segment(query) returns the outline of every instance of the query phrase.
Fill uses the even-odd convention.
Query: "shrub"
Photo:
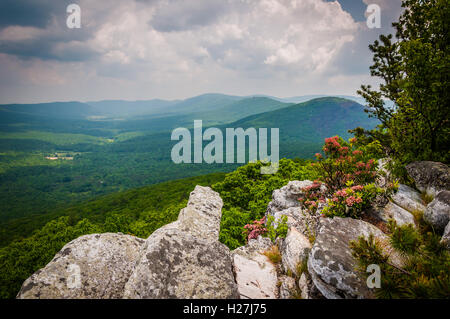
[[[330,217],[338,216],[341,217],[349,217],[358,218],[363,210],[368,207],[377,194],[382,191],[373,184],[369,184],[364,186],[360,185],[350,186],[352,182],[348,182],[349,187],[345,188],[334,193],[332,197],[328,202],[328,205],[324,208],[322,212],[325,216]]]
[[[316,154],[317,162],[312,164],[319,176],[319,180],[314,181],[312,185],[302,189],[304,194],[299,200],[302,206],[314,212],[318,209],[319,205],[326,202],[329,204],[323,209],[323,214],[329,217],[337,216],[344,217],[352,217],[357,218],[360,214],[373,200],[377,194],[383,193],[382,189],[375,187],[374,183],[376,175],[376,163],[374,159],[369,157],[378,149],[377,143],[373,143],[370,147],[357,148],[358,140],[355,138],[350,139],[348,143],[336,135],[335,137],[325,139],[325,143],[323,150],[325,155],[320,154]],[[322,185],[326,185],[326,193],[325,194]],[[325,195],[331,196],[327,201]]]
[[[268,230],[265,225],[265,217],[261,218],[263,219],[253,221],[253,223],[245,225],[244,228],[244,234],[246,235],[247,241],[251,240],[252,239],[256,239],[260,236],[267,234]]]
[[[272,242],[275,242],[278,237],[285,238],[288,230],[287,221],[287,216],[282,216],[280,220],[276,221],[275,220],[274,216],[268,216],[266,224],[266,219],[264,216],[262,219],[253,221],[253,223],[244,226],[244,233],[246,237],[247,241],[253,239],[257,239],[259,236],[268,237],[270,238]]]
[[[317,210],[319,203],[324,203],[325,201],[325,197],[323,192],[321,191],[323,183],[317,180],[312,183],[314,184],[302,189],[303,194],[304,194],[299,200],[302,206],[308,209],[313,212]]]
[[[275,220],[274,216],[269,216],[267,220],[267,234],[269,238],[270,238],[272,242],[275,242],[277,238],[285,238],[287,234],[288,230],[287,220],[288,220],[287,216],[283,215],[280,220],[276,221]]]
[[[326,184],[329,193],[331,194],[344,188],[349,181],[353,181],[355,185],[362,185],[374,182],[376,174],[376,163],[374,159],[367,159],[363,151],[355,147],[356,139],[350,139],[349,143],[345,142],[342,138],[336,136],[325,139],[325,144],[323,148],[325,156],[319,153],[315,155],[319,162],[312,164],[317,170],[321,180]]]

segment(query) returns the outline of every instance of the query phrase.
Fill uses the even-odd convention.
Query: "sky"
[[[377,80],[370,77],[369,69],[372,59],[368,46],[382,34],[393,33],[391,23],[401,14],[401,0],[119,0],[1,0],[0,8],[0,103],[33,103],[55,101],[87,101],[117,99],[125,100],[164,99],[181,99],[207,93],[220,93],[244,96],[258,94],[286,97],[316,94],[341,95],[355,95],[361,84],[378,84]],[[367,28],[365,12],[369,4],[378,4],[381,9],[381,28]],[[81,7],[81,28],[69,29],[66,23],[68,16],[66,9],[73,2]]]

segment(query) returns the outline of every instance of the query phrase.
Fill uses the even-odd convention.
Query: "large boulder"
[[[314,182],[307,180],[303,181],[291,181],[285,186],[280,189],[274,190],[272,194],[272,200],[269,204],[266,212],[266,216],[273,215],[277,212],[285,210],[292,207],[299,207],[300,205],[299,199],[304,193],[302,189],[312,185]]]
[[[445,164],[437,162],[425,161],[421,161],[419,162],[414,162],[406,166],[406,169],[409,175],[414,181],[417,188],[421,191],[433,196],[437,196],[438,193],[443,190],[450,190],[450,168]]]
[[[402,226],[407,224],[411,224],[415,227],[415,223],[414,216],[410,212],[390,201],[389,201],[387,205],[381,208],[377,207],[372,209],[377,215],[383,222],[387,223],[391,219],[395,220],[398,226]]]
[[[125,287],[124,298],[139,299],[217,299],[238,298],[237,288],[232,271],[232,261],[229,249],[224,245],[218,242],[209,242],[195,237],[176,228],[165,228],[151,235],[148,239],[138,264],[131,275]]]
[[[180,212],[178,220],[157,230],[146,240],[126,235],[116,234],[98,234],[83,236],[66,245],[47,266],[27,279],[18,295],[18,298],[227,298],[238,298],[239,294],[233,273],[231,253],[227,247],[218,242],[221,216],[222,202],[219,194],[206,187],[197,186],[190,196],[187,206]]]
[[[239,297],[237,287],[232,270],[232,259],[229,249],[224,245],[218,242],[221,215],[222,201],[219,194],[206,187],[197,186],[191,194],[186,208],[181,211],[178,220],[157,230],[147,239],[139,261],[125,287],[124,298],[137,298],[154,299],[159,298],[208,299],[216,298],[222,299]]]
[[[246,246],[239,247],[232,252],[233,263],[233,267],[240,297],[242,299],[273,299],[277,298],[277,294],[278,289],[277,285],[278,281],[276,268],[263,253],[271,248],[273,244],[270,239],[259,236],[258,239],[251,239]]]
[[[427,207],[424,216],[424,220],[431,224],[435,230],[439,233],[443,233],[445,228],[450,220],[450,191],[441,191]]]
[[[21,299],[65,299],[69,298],[78,299],[122,298],[125,285],[132,273],[134,268],[140,257],[140,251],[146,241],[129,235],[106,233],[82,236],[65,245],[56,255],[52,261],[25,281],[17,297]]]
[[[387,242],[387,236],[382,233],[378,228],[364,221],[348,218],[342,218],[336,217],[332,219],[328,218],[321,219],[319,231],[315,242],[311,250],[308,261],[308,271],[315,285],[325,298],[329,299],[372,298],[373,296],[365,281],[359,272],[355,269],[357,265],[349,245],[351,241],[356,240],[361,236],[368,238],[371,233],[380,240]]]
[[[391,196],[392,201],[399,206],[410,212],[420,211],[424,212],[426,208],[425,204],[422,199],[420,193],[408,186],[403,184],[400,184],[397,192]]]
[[[281,254],[282,258],[282,266],[284,271],[297,275],[298,265],[307,260],[309,253],[311,249],[311,244],[307,238],[295,228],[290,228],[285,239],[282,242],[280,249]]]

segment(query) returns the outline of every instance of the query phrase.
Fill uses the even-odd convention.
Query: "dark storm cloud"
[[[0,3],[0,29],[18,26],[39,28],[40,32],[26,31],[22,31],[23,33],[30,32],[30,36],[23,38],[25,39],[12,37],[0,40],[0,53],[12,55],[22,59],[26,59],[35,58],[45,60],[67,61],[68,62],[88,60],[96,56],[96,52],[85,43],[92,35],[93,28],[89,27],[83,27],[80,29],[69,29],[66,25],[67,13],[66,11],[67,5],[75,1],[45,0],[2,0]]]
[[[39,0],[0,0],[0,28],[11,26],[28,26],[40,28],[44,28],[49,24],[53,17],[64,16],[66,6],[69,4],[64,1]]]
[[[41,39],[33,39],[31,40],[26,40],[18,42],[10,41],[0,41],[0,52],[16,56],[23,59],[36,58],[43,60],[53,60],[69,62],[80,61],[85,61],[93,58],[99,54],[81,42],[60,42],[53,39],[48,39],[44,41]]]

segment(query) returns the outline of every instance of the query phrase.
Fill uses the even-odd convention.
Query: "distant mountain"
[[[364,98],[358,96],[342,95],[304,95],[306,96],[301,96],[286,98],[281,98],[271,97],[274,99],[282,102],[289,103],[301,103],[309,101],[314,99],[326,97],[335,97],[342,98],[354,101],[362,105],[366,105],[366,102]],[[384,100],[386,106],[391,108],[395,105],[392,101],[388,100]]]
[[[323,139],[332,135],[340,134],[347,135],[347,130],[360,126],[369,128],[374,126],[378,123],[377,120],[371,119],[364,111],[363,106],[353,101],[341,98],[329,97],[325,97],[283,108],[279,110],[264,113],[251,116],[232,123],[233,127],[253,127],[280,128],[284,136],[310,141],[323,141]]]
[[[167,111],[171,112],[184,113],[184,114],[188,113],[207,112],[217,110],[242,99],[243,97],[220,94],[205,94],[187,99],[176,104]]]
[[[204,123],[218,124],[229,123],[253,115],[281,109],[292,105],[292,103],[284,103],[265,97],[252,97],[240,99],[234,102],[210,111],[194,113],[189,116],[190,119],[203,119]]]
[[[142,115],[155,114],[163,114],[168,112],[168,108],[180,102],[177,100],[171,101],[156,99],[151,100],[135,101],[113,100],[108,100],[93,102],[87,102],[88,105],[92,106],[95,111],[100,115],[116,117],[130,117]]]
[[[27,104],[18,104],[0,105],[0,112],[7,116],[19,115],[46,117],[56,119],[83,119],[96,114],[95,108],[87,104],[78,102],[53,102],[51,103]]]
[[[271,98],[263,96],[243,97],[219,94],[206,94],[180,101],[151,100],[145,101],[121,101],[117,100],[82,103],[78,102],[62,102],[35,104],[22,104],[0,105],[0,131],[14,131],[39,130],[43,131],[91,134],[97,136],[112,137],[113,132],[166,132],[178,127],[192,127],[194,119],[203,120],[205,126],[219,126],[230,123],[234,127],[240,123],[256,127],[284,127],[284,135],[296,138],[301,135],[303,140],[318,141],[338,128],[340,134],[363,123],[373,127],[374,120],[369,120],[361,105],[349,99],[326,97],[309,100],[315,96],[308,96],[285,99]],[[282,102],[307,99],[307,101],[300,104]],[[293,132],[302,133],[292,136]]]
[[[304,157],[311,156],[314,152],[318,151],[325,138],[332,136],[339,135],[345,138],[351,137],[347,130],[353,129],[359,126],[369,129],[375,127],[379,122],[366,114],[362,105],[347,99],[332,97],[327,97],[316,99],[277,110],[247,117],[230,124],[226,127],[261,128],[280,128],[280,144],[282,156],[296,156],[300,155]]]

